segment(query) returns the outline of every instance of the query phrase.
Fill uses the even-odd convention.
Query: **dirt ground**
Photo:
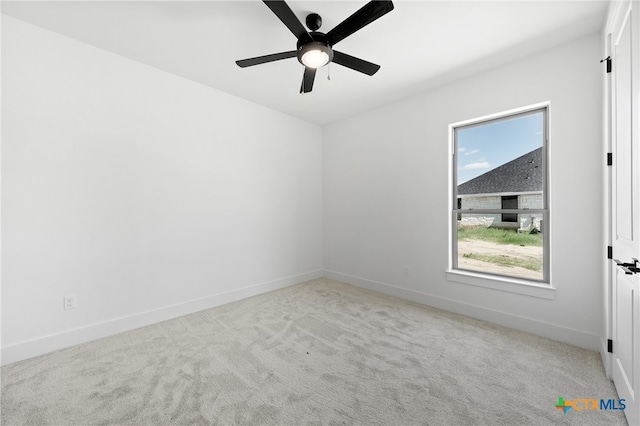
[[[505,255],[513,257],[525,258],[530,257],[539,258],[543,257],[543,247],[527,246],[504,245],[480,240],[466,240],[458,242],[458,268],[518,277],[531,279],[542,280],[543,276],[542,270],[538,272],[519,267],[500,266],[495,264],[474,259],[465,258],[463,255],[469,253],[492,255]]]

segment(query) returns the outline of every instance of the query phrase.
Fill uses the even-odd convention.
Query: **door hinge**
[[[608,353],[613,353],[613,341],[610,339],[608,339],[607,342],[607,349]]]
[[[607,259],[613,259],[613,248],[612,246],[608,246],[607,249]]]
[[[613,164],[613,154],[611,153],[607,153],[607,166],[612,166]]]
[[[610,56],[609,56],[606,58],[601,60],[600,63],[607,61],[606,62],[606,71],[607,73],[611,73],[612,69],[612,60]]]

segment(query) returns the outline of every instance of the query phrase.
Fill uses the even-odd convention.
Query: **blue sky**
[[[489,124],[466,128],[457,129],[457,184],[461,184],[533,150],[542,146],[543,142],[543,112],[538,112],[509,119],[496,121]]]

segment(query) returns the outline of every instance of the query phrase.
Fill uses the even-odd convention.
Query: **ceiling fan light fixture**
[[[298,52],[298,59],[305,67],[312,68],[319,68],[328,64],[333,58],[333,50],[327,45],[320,42],[311,42],[301,46]]]
[[[313,68],[317,68],[321,67],[325,65],[329,62],[329,55],[325,52],[321,50],[309,50],[302,55],[301,60],[303,64],[307,67]]]

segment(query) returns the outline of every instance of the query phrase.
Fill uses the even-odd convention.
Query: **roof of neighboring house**
[[[458,195],[488,194],[499,193],[516,193],[542,191],[543,176],[542,159],[542,147],[541,147],[472,179],[462,184],[458,185]]]

